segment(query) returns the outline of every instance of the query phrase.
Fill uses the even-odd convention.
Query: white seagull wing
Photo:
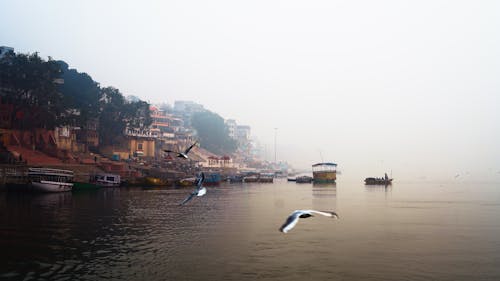
[[[188,153],[197,143],[197,141],[195,141],[190,147],[185,150],[184,154],[188,154]]]
[[[194,192],[192,193],[182,201],[179,205],[183,205],[190,201],[196,194],[198,192]]]
[[[197,194],[198,197],[200,197],[206,194],[207,193],[207,189],[204,187],[203,187],[200,189],[199,190]]]
[[[197,185],[197,190],[200,190],[205,179],[204,173],[202,171],[201,176],[198,180]]]
[[[307,210],[302,210],[303,213],[307,213],[311,214],[312,213],[321,215],[329,217],[338,218],[338,214],[332,211],[325,211]]]
[[[281,226],[279,230],[284,233],[286,233],[292,229],[298,223],[300,215],[303,214],[301,211],[294,211],[287,219],[283,225]]]

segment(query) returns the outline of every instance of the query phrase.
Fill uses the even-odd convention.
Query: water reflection
[[[497,266],[500,262],[500,222],[496,219],[500,209],[500,192],[496,186],[436,185],[400,184],[396,187],[368,186],[340,182],[332,186],[278,182],[271,184],[223,185],[209,189],[203,198],[181,207],[177,205],[191,189],[168,189],[144,190],[140,188],[120,189],[102,189],[95,192],[88,192],[38,195],[0,194],[0,278],[8,280],[38,279],[43,280],[89,280],[112,279],[139,280],[327,280],[332,279],[353,280],[494,280],[500,276],[500,270]],[[277,231],[288,215],[295,209],[333,210],[339,213],[340,220],[318,217],[303,220],[287,235]]]

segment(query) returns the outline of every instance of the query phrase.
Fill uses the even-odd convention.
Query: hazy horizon
[[[134,95],[152,103],[192,100],[223,116],[251,126],[252,132],[267,148],[269,160],[274,160],[274,134],[277,127],[277,159],[287,161],[295,167],[308,169],[312,163],[324,160],[338,163],[343,176],[354,179],[380,175],[392,171],[395,178],[406,180],[418,179],[500,181],[500,79],[500,35],[498,31],[500,2],[490,1],[313,1],[257,1],[245,2],[223,1],[149,1],[145,3],[130,1],[84,1],[76,2],[59,1],[2,1],[0,13],[0,46],[14,47],[16,52],[39,52],[42,57],[66,61],[71,67],[87,73],[104,86],[114,86],[126,95]]]

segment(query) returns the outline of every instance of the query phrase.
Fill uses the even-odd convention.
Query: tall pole
[[[277,162],[277,142],[276,144],[277,136],[277,129],[279,128],[274,128],[275,132],[274,139],[274,153],[275,151],[274,160],[275,165]]]

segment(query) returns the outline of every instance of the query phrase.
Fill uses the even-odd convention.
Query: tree
[[[69,69],[68,64],[63,61],[56,62],[60,65],[64,82],[63,84],[59,85],[59,89],[64,97],[64,103],[68,109],[75,109],[80,113],[77,115],[68,116],[69,121],[67,122],[74,124],[85,124],[91,118],[98,118],[100,111],[99,102],[101,98],[101,90],[98,83],[93,80],[87,73],[80,73],[75,69]]]
[[[237,143],[229,135],[228,129],[224,122],[224,119],[217,114],[209,111],[195,113],[192,117],[191,122],[193,127],[197,132],[200,143],[201,146],[214,153],[219,154],[226,154],[233,153],[237,148]]]
[[[63,123],[64,123],[64,103],[62,98],[62,94],[58,91],[56,81],[61,77],[61,72],[60,65],[50,58],[46,61],[40,58],[37,53],[31,54],[19,54],[9,53],[0,60],[0,94],[3,100],[14,105],[14,109],[12,118],[14,127],[22,129],[43,128],[51,129]]]
[[[143,101],[131,102],[127,102],[118,89],[111,87],[101,88],[100,112],[99,123],[99,134],[101,139],[101,143],[106,144],[113,144],[116,138],[117,137],[122,135],[127,127],[138,128],[147,128],[152,122],[149,109],[149,104]]]

